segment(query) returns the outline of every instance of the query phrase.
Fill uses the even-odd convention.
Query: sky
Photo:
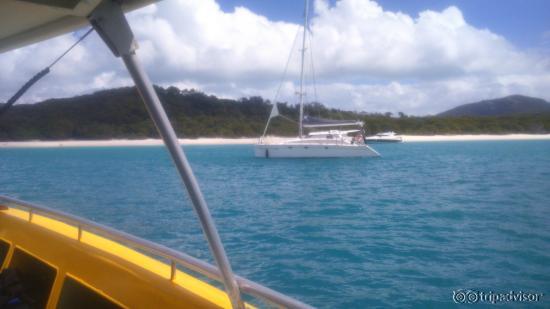
[[[415,115],[436,114],[460,104],[515,94],[522,94],[550,100],[550,0],[519,0],[423,0],[413,1],[391,0],[316,0],[311,4],[309,34],[306,46],[306,97],[332,107],[355,111],[404,113]],[[128,14],[128,18],[140,47],[137,52],[155,84],[200,90],[220,97],[235,98],[260,95],[266,99],[296,103],[300,74],[299,39],[303,14],[303,2],[295,0],[167,0]],[[56,66],[50,74],[34,86],[20,101],[24,103],[31,103],[54,97],[66,97],[133,84],[120,60],[114,57],[96,35],[92,34]],[[5,101],[24,83],[58,56],[82,34],[82,30],[0,55],[0,101]],[[288,61],[287,75],[282,76]]]
[[[459,8],[469,24],[477,28],[486,28],[496,33],[503,35],[514,44],[521,47],[531,47],[541,43],[542,34],[550,28],[550,2],[545,0],[413,0],[381,0],[376,2],[387,11],[402,12],[415,17],[421,12],[427,10],[441,11],[450,6],[455,6]],[[260,1],[256,0],[223,0],[218,2],[224,11],[229,12],[236,6],[243,6],[267,17],[272,20],[289,21],[296,23],[302,23],[303,2],[298,0]],[[334,4],[336,0],[330,0],[329,3]]]

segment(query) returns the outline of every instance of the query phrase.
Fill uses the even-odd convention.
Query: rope
[[[310,54],[310,61],[312,73],[312,77],[314,90],[314,98],[315,102],[318,102],[317,90],[316,81],[316,76],[313,58],[313,52],[312,35],[311,35],[307,38],[309,38],[310,48],[309,46]]]
[[[298,30],[295,35],[291,49],[288,56],[284,71],[281,77],[281,78],[278,89],[277,90],[273,101],[275,105],[277,100],[280,93],[281,88],[287,74],[288,69],[290,61],[292,57],[292,53],[296,44],[296,42],[298,38],[300,32],[300,28],[298,28]]]
[[[281,88],[286,76],[291,58],[292,58],[292,51],[293,51],[297,41],[298,36],[300,32],[300,28],[299,27],[294,38],[293,43],[288,56],[284,71],[281,77],[281,79],[277,90],[275,96],[273,100],[273,104],[277,104],[277,100],[279,96]],[[263,138],[267,132],[271,119],[271,114],[270,117],[269,117],[265,128],[262,137]],[[284,117],[282,118],[290,119],[281,114],[279,112],[279,116]]]
[[[62,54],[49,65],[48,68],[50,68],[53,66],[67,54],[77,45],[90,34],[93,30],[93,28],[91,28],[82,36],[71,46]]]
[[[300,123],[292,119],[281,114],[278,116],[281,116],[283,118],[296,124],[298,124]]]
[[[0,109],[0,116],[8,110],[12,106],[13,106],[18,99],[39,80],[49,73],[51,68],[59,61],[94,30],[91,28],[72,45],[63,53],[58,57],[48,66],[44,69],[39,72],[35,75],[22,86]]]

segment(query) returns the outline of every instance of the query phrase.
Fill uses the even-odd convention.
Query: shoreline
[[[464,135],[402,135],[403,139],[403,142],[438,142],[461,141],[489,141],[532,140],[550,140],[550,134],[505,134],[501,135],[483,134],[476,135],[472,134],[466,134]]]
[[[112,139],[110,140],[68,140],[46,141],[37,140],[25,141],[0,141],[0,148],[51,148],[74,147],[119,147],[142,146],[159,146],[164,144],[161,139],[138,139],[134,140],[122,139]],[[515,134],[497,135],[481,134],[479,135],[402,135],[404,142],[437,142],[460,141],[494,141],[517,140],[550,140],[550,134]],[[185,145],[250,145],[254,144],[258,141],[257,137],[250,138],[244,137],[242,138],[208,138],[186,139],[179,139],[180,144]],[[269,140],[273,142],[280,142],[288,137],[271,137],[270,135]]]
[[[110,139],[108,140],[67,140],[45,141],[40,140],[20,141],[0,141],[0,148],[47,148],[70,147],[109,147],[154,146],[159,146],[163,145],[163,141],[160,139]],[[257,142],[258,138],[198,138],[196,139],[178,139],[181,145],[228,145],[253,144]]]

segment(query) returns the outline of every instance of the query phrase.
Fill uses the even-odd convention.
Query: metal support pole
[[[105,42],[117,56],[121,56],[151,117],[171,156],[184,183],[212,253],[222,275],[224,285],[232,304],[233,308],[244,308],[244,304],[241,298],[240,291],[213,220],[192,169],[178,141],[176,134],[162,105],[147,75],[141,66],[135,53],[137,46],[134,41],[132,33],[121,9],[119,4],[109,0],[105,0],[97,7],[89,18],[91,23]]]
[[[125,64],[136,85],[137,88],[162,138],[172,157],[192,201],[195,211],[199,218],[204,233],[206,237],[212,253],[219,268],[223,275],[225,288],[231,299],[234,308],[244,308],[243,304],[240,298],[240,292],[235,279],[223,246],[207,205],[191,167],[179,143],[175,133],[152,85],[147,76],[141,67],[135,54],[122,55]]]

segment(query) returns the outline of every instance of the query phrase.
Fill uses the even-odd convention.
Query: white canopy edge
[[[54,5],[38,4],[29,2],[13,0],[2,0],[0,3],[0,53],[1,53],[35,43],[60,35],[77,30],[89,24],[87,17],[102,0],[80,0],[76,6],[72,9],[62,8]],[[159,0],[124,0],[122,6],[124,12],[128,12],[158,1]]]
[[[331,130],[329,131],[323,131],[309,132],[308,135],[310,136],[314,136],[332,134],[344,134],[342,135],[353,133],[357,133],[362,131],[360,130]]]
[[[303,127],[306,128],[328,127],[350,126],[362,126],[365,124],[361,121],[356,121],[358,122],[337,123],[317,124],[304,124]]]

